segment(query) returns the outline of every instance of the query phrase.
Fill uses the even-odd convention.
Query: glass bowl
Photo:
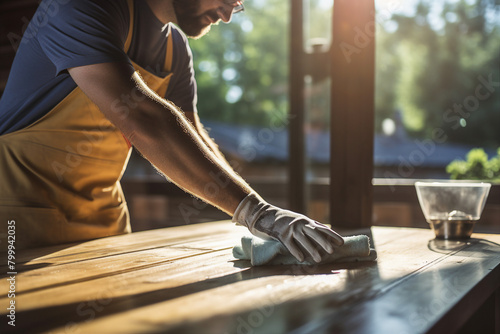
[[[487,183],[466,181],[442,181],[440,182],[416,182],[415,186],[419,202],[425,217],[436,237],[440,239],[466,239],[471,237],[475,223],[479,220],[492,184]]]

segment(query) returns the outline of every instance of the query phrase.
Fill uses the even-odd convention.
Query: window
[[[456,158],[464,159],[470,148],[481,147],[492,157],[500,143],[500,98],[500,59],[500,23],[498,6],[491,1],[401,1],[377,0],[375,21],[356,28],[354,40],[345,51],[345,55],[355,57],[368,45],[375,40],[376,54],[375,72],[374,169],[374,198],[373,222],[377,224],[412,226],[427,226],[420,211],[413,186],[414,178],[449,178],[445,167]],[[277,0],[247,2],[246,14],[234,16],[232,24],[215,27],[201,40],[191,41],[199,90],[199,110],[202,121],[240,174],[267,199],[278,205],[289,206],[287,183],[295,181],[290,173],[290,152],[299,149],[293,141],[289,148],[290,124],[296,120],[289,117],[290,82],[297,80],[303,83],[304,118],[298,126],[304,133],[305,213],[323,222],[329,222],[330,152],[330,109],[331,85],[328,53],[332,43],[332,1],[320,0],[304,1],[302,5],[302,26],[305,73],[300,77],[290,72],[290,47],[289,28],[298,23],[290,21],[291,2]],[[209,213],[199,204],[189,204],[195,214],[190,216],[189,222],[227,217]],[[490,210],[487,205],[486,216],[493,217],[500,213],[498,206]],[[181,203],[177,203],[168,210],[179,213]],[[457,110],[454,104],[461,104],[464,108]],[[493,200],[499,201],[493,190]],[[370,35],[374,27],[377,35]]]

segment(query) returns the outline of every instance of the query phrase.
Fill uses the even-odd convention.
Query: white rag
[[[243,236],[241,240],[241,245],[238,245],[233,248],[233,256],[238,259],[245,260],[250,260],[253,266],[268,265],[290,265],[294,264],[311,265],[318,265],[312,260],[307,259],[303,262],[300,262],[292,256],[288,250],[278,240],[264,240],[253,235],[251,236]],[[370,248],[369,239],[367,235],[355,235],[357,236],[344,237],[345,242],[343,246],[335,248],[334,253],[325,255],[320,264],[338,262],[373,261],[377,259],[377,255],[375,250]]]

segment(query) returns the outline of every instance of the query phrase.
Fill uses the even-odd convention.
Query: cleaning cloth
[[[266,240],[253,236],[243,236],[241,239],[241,245],[238,245],[233,248],[233,256],[238,259],[245,260],[250,260],[253,266],[268,265],[290,265],[294,264],[311,265],[318,265],[311,259],[307,259],[303,262],[300,262],[292,256],[288,250],[277,240]],[[370,248],[368,235],[357,235],[356,236],[344,237],[345,242],[343,246],[335,248],[334,254],[326,254],[323,258],[320,264],[338,262],[374,261],[377,257],[376,251]]]

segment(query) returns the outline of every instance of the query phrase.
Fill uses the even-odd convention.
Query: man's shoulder
[[[68,22],[78,23],[79,21],[92,18],[99,21],[107,20],[111,22],[118,21],[129,18],[129,12],[127,2],[127,0],[92,0],[64,1],[42,0],[34,17],[39,19],[43,22],[48,20],[52,21],[56,20],[56,21],[60,20]]]
[[[41,43],[54,40],[53,36],[61,35],[61,40],[65,38],[71,38],[84,41],[103,39],[113,40],[113,42],[124,41],[127,35],[130,18],[128,6],[126,0],[101,0],[55,1],[43,0],[40,4],[31,24],[40,38]]]
[[[39,3],[38,11],[41,11],[42,13],[53,17],[68,10],[81,9],[86,9],[86,11],[91,12],[108,11],[114,14],[128,12],[128,7],[127,0],[86,0],[70,1],[66,0],[62,1],[44,0]]]
[[[184,44],[188,46],[189,46],[189,42],[187,37],[181,29],[174,24],[172,23],[170,23],[171,27],[171,32],[175,42],[179,44]]]
[[[173,40],[176,52],[183,58],[188,60],[188,61],[192,58],[192,54],[188,39],[184,32],[174,24],[170,23],[171,27],[171,33]]]

